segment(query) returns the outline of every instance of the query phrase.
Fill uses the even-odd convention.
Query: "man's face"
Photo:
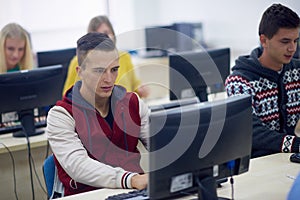
[[[299,39],[299,29],[297,28],[288,29],[286,28],[280,28],[276,34],[270,39],[269,39],[263,35],[261,37],[262,46],[263,46],[270,60],[276,65],[280,65],[289,63],[293,57],[294,53],[296,52],[297,44],[297,43]]]
[[[118,72],[119,65],[118,56],[118,51],[109,51],[109,52],[98,50],[94,51],[90,51],[85,61],[84,62],[85,68],[79,67],[78,72],[82,80],[82,85],[81,92],[90,97],[94,96],[97,98],[110,98]]]

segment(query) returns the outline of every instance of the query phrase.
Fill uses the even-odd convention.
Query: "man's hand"
[[[138,174],[136,175],[134,175],[131,179],[131,186],[134,188],[139,190],[144,189],[147,187],[148,181],[148,174],[141,174],[143,175]]]

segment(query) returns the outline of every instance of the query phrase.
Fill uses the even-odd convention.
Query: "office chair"
[[[51,155],[46,158],[43,164],[43,173],[46,186],[47,190],[47,197],[49,200],[52,194],[54,182],[55,174],[55,166],[54,157],[52,153]]]
[[[46,158],[43,164],[43,166],[42,168],[45,182],[47,190],[47,199],[54,199],[59,198],[64,196],[64,189],[63,185],[59,179],[57,175],[57,170],[56,168],[53,154],[52,154]]]

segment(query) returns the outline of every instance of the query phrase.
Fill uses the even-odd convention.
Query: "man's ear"
[[[266,46],[267,37],[263,34],[262,33],[259,37],[260,42],[262,47],[265,48]]]
[[[83,69],[79,66],[76,66],[76,71],[79,77],[81,78],[82,70]]]

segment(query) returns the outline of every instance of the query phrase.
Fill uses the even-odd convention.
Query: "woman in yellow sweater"
[[[130,54],[126,52],[119,52],[119,59],[120,67],[118,72],[118,76],[115,83],[124,87],[131,92],[135,92],[142,98],[146,98],[149,94],[149,88],[146,86],[141,86],[141,81],[137,77],[135,73],[133,65],[131,59]],[[96,16],[90,20],[88,28],[88,32],[98,32],[107,34],[115,43],[116,41],[115,34],[113,28],[109,19],[105,16]],[[76,68],[78,65],[78,61],[76,55],[71,61],[69,65],[68,72],[66,80],[64,87],[63,94],[80,78],[77,76]]]

